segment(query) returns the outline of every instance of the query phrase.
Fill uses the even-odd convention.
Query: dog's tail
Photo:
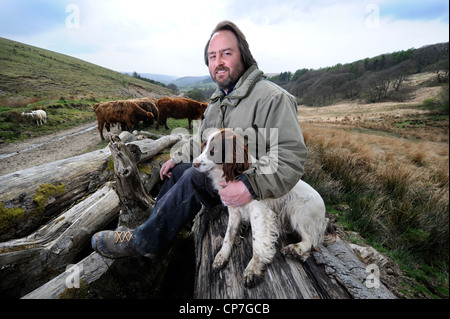
[[[326,220],[327,225],[325,230],[324,243],[326,245],[331,244],[337,241],[339,237],[338,236],[334,227],[331,222],[327,217]]]

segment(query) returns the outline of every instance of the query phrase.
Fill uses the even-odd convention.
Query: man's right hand
[[[160,176],[161,180],[164,180],[164,177],[171,178],[172,174],[171,170],[175,167],[175,165],[172,160],[173,159],[170,159],[163,164],[160,170]]]

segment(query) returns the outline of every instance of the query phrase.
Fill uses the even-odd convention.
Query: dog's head
[[[202,152],[193,162],[193,166],[201,172],[206,172],[215,169],[221,169],[226,180],[227,181],[232,181],[237,176],[249,169],[251,165],[251,157],[246,146],[243,137],[234,133],[228,129],[223,129],[209,134],[207,139],[202,146]]]

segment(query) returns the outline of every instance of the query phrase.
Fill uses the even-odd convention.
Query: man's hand
[[[173,159],[170,159],[163,164],[160,170],[160,176],[161,180],[164,180],[164,177],[171,178],[172,174],[171,170],[175,167],[175,165],[172,160]]]
[[[248,189],[242,181],[238,181],[236,182],[232,181],[227,183],[223,182],[219,184],[223,189],[219,190],[219,194],[221,198],[224,203],[230,206],[239,206],[244,205],[248,203],[253,199]]]

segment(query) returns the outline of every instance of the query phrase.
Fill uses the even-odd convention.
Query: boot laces
[[[114,243],[122,242],[127,241],[131,241],[132,237],[133,237],[133,233],[130,231],[116,231],[114,234]]]

